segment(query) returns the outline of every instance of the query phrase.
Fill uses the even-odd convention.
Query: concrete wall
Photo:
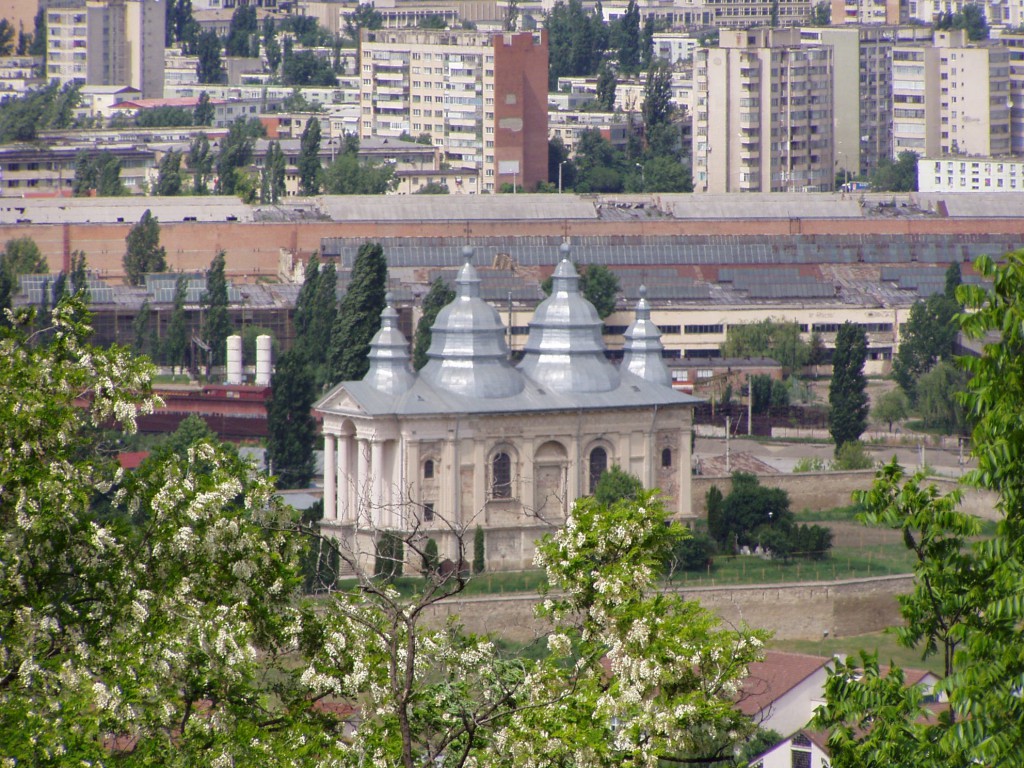
[[[827,629],[831,637],[851,636],[879,630],[898,623],[900,619],[896,596],[910,591],[911,576],[887,576],[861,580],[738,587],[712,587],[688,589],[680,592],[688,599],[695,599],[722,619],[726,625],[738,626],[742,622],[772,631],[778,639],[820,640]],[[450,615],[458,615],[467,631],[494,635],[521,642],[530,640],[548,631],[546,624],[534,616],[534,609],[539,597],[530,595],[492,596],[445,601],[434,606],[428,615],[431,623],[439,627]]]

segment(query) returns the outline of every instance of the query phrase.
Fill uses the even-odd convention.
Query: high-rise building
[[[472,31],[430,31],[417,29],[362,31],[360,53],[360,138],[429,135],[451,167],[480,170],[485,191],[498,191],[502,184],[514,184],[530,191],[547,179],[547,87],[548,53],[547,32],[490,34]]]
[[[895,25],[908,23],[910,16],[910,0],[831,0],[831,21],[832,25],[854,24],[858,25],[869,24],[876,24]]]
[[[145,98],[160,98],[163,94],[164,45],[166,16],[165,3],[161,0],[89,0],[85,2],[67,2],[49,7],[46,12],[47,32],[46,74],[48,78],[61,84],[76,83],[95,85],[128,85],[139,89]]]
[[[965,30],[936,31],[933,43],[922,45],[896,45],[893,52],[893,153],[910,150],[927,157],[946,155],[1005,156],[1011,153],[1011,106],[1010,49],[996,41],[967,42]]]
[[[834,185],[833,134],[833,49],[826,45],[801,45],[799,29],[761,29],[741,31],[721,30],[719,48],[698,48],[694,60],[694,129],[692,154],[695,192],[829,191]]]

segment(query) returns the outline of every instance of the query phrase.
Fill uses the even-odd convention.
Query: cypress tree
[[[485,534],[483,528],[477,524],[474,533],[474,544],[473,548],[474,552],[472,569],[474,574],[482,573],[485,569],[486,564],[485,541]]]
[[[833,361],[833,372],[829,393],[829,430],[835,443],[835,450],[837,454],[844,444],[857,440],[867,427],[868,397],[866,391],[866,380],[863,369],[867,354],[867,335],[856,325],[846,321],[838,330]]]
[[[413,365],[415,370],[420,370],[428,361],[427,353],[432,339],[431,329],[441,309],[455,299],[456,295],[454,290],[438,276],[432,284],[423,301],[422,310],[422,315],[417,325],[414,342]]]
[[[299,195],[316,195],[320,190],[320,179],[322,171],[319,155],[321,136],[321,131],[318,119],[314,117],[309,120],[302,134],[300,142],[300,152],[298,160],[299,190]]]
[[[353,268],[350,283],[338,309],[330,342],[330,361],[331,381],[336,382],[362,380],[369,368],[368,356],[370,342],[380,326],[380,315],[384,308],[387,280],[387,265],[382,246],[378,243],[365,242],[359,249]]]
[[[300,488],[307,487],[314,473],[314,449],[317,433],[316,423],[311,413],[315,397],[314,380],[308,364],[299,350],[293,348],[279,357],[272,380],[272,392],[267,405],[268,436],[266,458],[268,466],[277,477],[279,488]]]
[[[163,346],[164,363],[184,368],[186,364],[186,355],[188,348],[188,331],[185,304],[187,293],[188,278],[180,275],[176,283],[173,310]]]
[[[142,285],[145,273],[166,272],[166,250],[159,244],[160,233],[159,222],[147,208],[137,224],[133,226],[126,238],[126,252],[123,258],[123,265],[130,284],[134,286]]]
[[[202,300],[206,311],[206,316],[203,330],[205,341],[211,348],[210,359],[213,364],[222,363],[226,358],[226,338],[231,334],[232,328],[228,308],[228,290],[225,272],[225,253],[222,249],[214,258],[207,273],[207,287]]]

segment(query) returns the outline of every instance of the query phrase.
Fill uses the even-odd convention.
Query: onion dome
[[[519,366],[520,370],[538,384],[560,393],[585,393],[611,391],[619,385],[619,374],[614,365],[606,359],[602,333],[603,324],[594,307],[580,292],[578,274],[568,258],[569,244],[563,244],[560,249],[562,257],[554,272],[551,295],[538,306],[531,323],[523,359]]]
[[[473,248],[467,247],[462,250],[465,262],[456,279],[456,298],[439,312],[432,328],[432,336],[427,363],[420,372],[421,376],[433,386],[464,396],[479,398],[496,398],[512,396],[522,391],[525,383],[509,362],[505,334],[506,330],[496,310],[480,297],[480,279],[472,262]]]
[[[639,377],[654,384],[671,386],[671,376],[662,356],[661,332],[651,320],[650,308],[646,299],[647,288],[640,285],[640,297],[635,308],[635,319],[626,332],[622,368]]]
[[[411,368],[407,340],[398,328],[398,314],[392,305],[392,296],[389,292],[385,298],[386,307],[381,314],[381,327],[370,342],[369,361],[369,369],[363,381],[379,391],[393,395],[405,393],[416,380]]]

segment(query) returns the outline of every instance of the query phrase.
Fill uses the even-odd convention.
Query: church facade
[[[627,334],[623,362],[617,367],[605,357],[601,322],[593,306],[580,293],[578,276],[564,245],[550,296],[536,309],[522,360],[514,367],[509,359],[504,326],[496,310],[480,297],[479,280],[469,248],[458,276],[456,298],[437,315],[426,365],[417,374],[412,371],[407,340],[397,328],[397,314],[389,301],[371,346],[369,371],[362,381],[339,383],[317,403],[325,440],[324,531],[368,552],[380,532],[390,530],[437,543],[440,559],[472,559],[472,537],[477,525],[484,529],[487,570],[513,570],[531,568],[536,540],[560,526],[577,498],[592,493],[601,474],[615,464],[640,478],[646,487],[659,488],[668,509],[682,519],[690,516],[692,397],[675,390],[661,355],[660,333],[642,296]]]

